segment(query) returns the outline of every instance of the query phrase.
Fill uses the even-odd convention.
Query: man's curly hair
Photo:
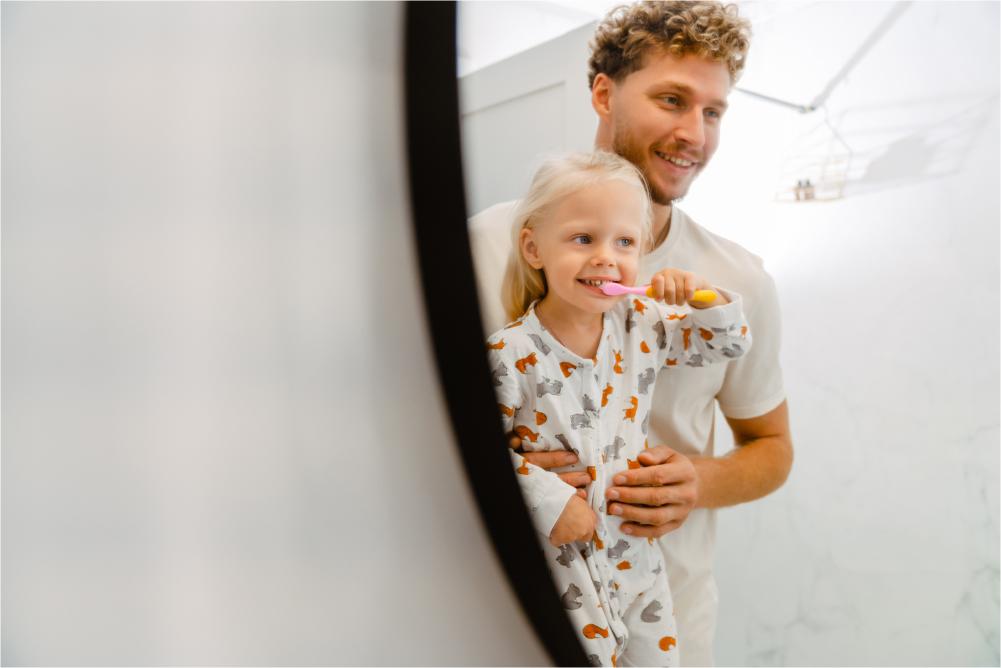
[[[750,22],[738,16],[737,5],[708,1],[646,1],[613,9],[598,26],[590,46],[588,85],[592,87],[596,74],[603,73],[618,82],[631,73],[642,68],[644,57],[652,51],[665,52],[679,57],[691,54],[725,63],[729,71],[731,83],[735,83],[743,70],[751,36]]]

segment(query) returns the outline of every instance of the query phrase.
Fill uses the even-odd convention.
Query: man
[[[712,665],[712,645],[718,598],[712,572],[716,509],[760,498],[782,485],[791,469],[792,451],[787,409],[778,358],[780,326],[776,290],[760,259],[734,243],[706,231],[674,205],[716,152],[729,92],[742,70],[749,40],[749,23],[737,16],[736,7],[713,2],[651,2],[614,10],[597,28],[592,45],[589,78],[593,107],[599,119],[594,147],[618,153],[635,164],[647,179],[654,210],[654,245],[642,264],[639,280],[645,283],[654,271],[669,266],[690,269],[742,294],[755,343],[748,354],[739,360],[709,369],[674,368],[657,386],[648,441],[653,445],[641,457],[642,468],[628,471],[608,493],[608,511],[628,519],[633,535],[657,538],[665,554],[678,626],[681,665]],[[489,332],[503,326],[499,289],[510,246],[510,217],[515,203],[505,203],[486,210],[470,222],[481,293]],[[717,400],[734,434],[736,448],[724,457],[714,457],[714,414]],[[576,463],[573,453],[526,453],[528,460],[547,469]],[[563,480],[582,489],[590,481],[587,473],[562,473]]]

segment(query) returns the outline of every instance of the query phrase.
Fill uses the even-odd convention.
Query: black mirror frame
[[[439,376],[465,471],[483,521],[510,584],[539,639],[558,666],[588,666],[586,655],[563,609],[512,469],[489,372],[468,231],[462,159],[457,69],[457,8],[455,2],[408,2],[406,8],[404,52],[407,150],[411,208],[425,305]]]

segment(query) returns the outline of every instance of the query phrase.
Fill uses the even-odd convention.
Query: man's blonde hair
[[[546,295],[547,287],[543,271],[530,266],[522,253],[520,239],[522,228],[534,229],[544,222],[553,207],[566,197],[585,188],[601,183],[616,180],[635,186],[637,196],[643,199],[643,217],[641,221],[641,237],[638,241],[642,253],[652,242],[652,212],[646,183],[640,171],[630,162],[615,154],[603,151],[589,153],[573,153],[547,158],[535,173],[529,191],[516,208],[512,228],[512,243],[502,288],[502,302],[510,322],[523,316],[534,301]]]
[[[691,54],[725,63],[730,75],[731,84],[737,81],[744,67],[751,34],[749,21],[738,16],[737,5],[706,1],[646,1],[613,9],[598,26],[590,46],[588,85],[592,88],[595,77],[601,72],[617,82],[644,66],[644,58],[650,52],[667,53],[680,57]]]

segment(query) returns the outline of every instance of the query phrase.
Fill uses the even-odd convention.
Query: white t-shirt
[[[714,456],[715,401],[727,417],[741,419],[762,416],[779,406],[785,397],[779,360],[780,318],[776,289],[760,258],[737,245],[702,228],[674,205],[668,239],[641,260],[638,284],[646,283],[654,272],[668,266],[694,271],[716,285],[724,285],[743,295],[744,312],[754,336],[754,344],[749,353],[737,360],[703,369],[679,368],[656,386],[650,423],[649,445],[665,444],[684,454]],[[718,605],[718,594],[712,571],[715,536],[715,510],[695,509],[680,528],[665,535],[659,542],[666,560],[678,626],[678,644],[681,666],[713,665],[712,648]],[[506,321],[500,297],[502,282],[512,242],[512,219],[516,201],[491,206],[470,220],[470,233],[486,335],[502,327]]]

